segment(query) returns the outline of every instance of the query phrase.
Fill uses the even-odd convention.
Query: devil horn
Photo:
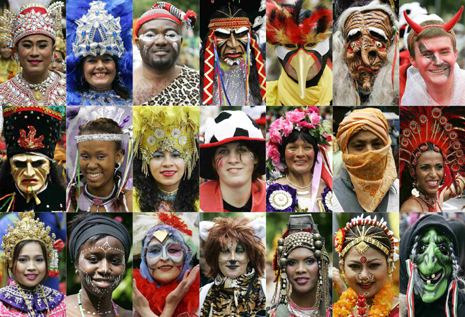
[[[458,13],[448,22],[443,25],[442,28],[448,32],[453,28],[458,21],[462,13],[464,8],[462,6]]]
[[[420,26],[420,25],[415,22],[408,16],[406,11],[404,11],[404,16],[406,20],[409,25],[414,31],[416,35],[420,34],[424,28]]]

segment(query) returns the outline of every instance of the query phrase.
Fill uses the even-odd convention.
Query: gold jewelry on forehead
[[[367,232],[375,226],[364,226],[362,227],[356,226],[357,233],[353,231],[354,227],[347,229],[351,232],[356,236],[356,238],[346,237],[347,240],[352,241],[341,251],[341,256],[344,257],[347,252],[353,247],[355,246],[355,248],[359,254],[362,254],[368,250],[369,246],[367,243],[369,243],[376,246],[384,252],[389,258],[390,252],[387,246],[386,246],[376,239],[383,239],[384,237],[379,235],[376,233],[367,234],[369,233]]]
[[[162,243],[164,242],[168,235],[169,234],[168,230],[158,230],[153,233],[153,235],[156,239]]]

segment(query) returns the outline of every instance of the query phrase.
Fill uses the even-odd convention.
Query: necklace
[[[28,312],[30,313],[32,317],[34,317],[37,315],[36,314],[32,306],[32,304],[29,300],[23,289],[14,282],[13,283],[15,286],[19,291],[21,296],[24,300],[25,303],[28,308]],[[45,292],[42,286],[40,285],[39,285],[35,288],[39,287],[41,291],[43,298],[44,301],[47,308],[47,314],[45,315],[48,315],[50,311],[46,295],[45,296]]]
[[[318,310],[313,307],[301,307],[296,304],[289,298],[288,309],[292,314],[293,316],[298,317],[311,317],[318,316]]]
[[[81,288],[78,293],[78,303],[80,311],[82,317],[85,317],[85,315],[83,307],[81,300],[81,296],[82,290]],[[116,317],[120,316],[118,314],[114,303],[112,299],[111,302],[115,315],[115,317]],[[109,314],[112,312],[110,311],[102,313],[98,312],[99,315],[104,315]],[[89,312],[88,312],[89,314],[91,313]]]
[[[165,201],[172,202],[176,199],[178,190],[179,188],[176,189],[176,190],[169,192],[165,191],[160,188],[159,189],[160,191],[158,195],[161,200]]]
[[[297,195],[303,196],[306,195],[310,194],[310,191],[304,189],[308,189],[311,185],[313,180],[311,180],[309,184],[305,186],[301,187],[302,186],[298,186],[290,181],[287,174],[285,175],[286,179],[290,185],[298,190],[306,190],[304,191],[297,191]]]
[[[22,73],[19,75],[18,80],[21,84],[22,85],[31,89],[35,90],[34,96],[36,100],[40,100],[45,93],[48,87],[52,82],[53,81],[53,77],[51,72],[48,72],[48,76],[45,80],[40,83],[36,84],[32,84],[27,82]]]
[[[435,206],[437,202],[437,194],[435,197],[431,197],[424,194],[420,191],[419,192],[419,197],[427,204],[430,211],[434,211],[435,210]]]

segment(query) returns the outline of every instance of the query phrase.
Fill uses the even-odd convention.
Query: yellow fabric
[[[389,128],[386,120],[380,109],[367,108],[354,111],[342,121],[339,127],[338,133],[336,137],[343,153],[342,157],[351,180],[359,202],[364,211],[373,212],[388,192],[397,177],[397,173],[391,147],[391,141],[389,135]],[[362,129],[373,133],[383,140],[385,146],[381,149],[374,151],[369,151],[358,155],[348,154],[347,146],[351,137]]]
[[[268,81],[266,88],[266,100],[268,106],[293,105],[329,105],[333,97],[333,77],[331,67],[326,66],[317,86],[310,87],[306,89],[306,95],[304,99],[300,99],[299,88],[299,84],[292,80],[282,68],[281,70],[281,74],[278,81]]]
[[[137,190],[134,186],[133,191],[133,212],[141,212],[139,204],[138,199],[136,199],[137,195]],[[197,199],[195,205],[196,203],[196,210],[198,213],[199,209],[199,199]]]

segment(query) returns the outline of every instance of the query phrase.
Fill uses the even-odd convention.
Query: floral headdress
[[[287,167],[281,160],[279,148],[282,144],[282,140],[293,132],[293,130],[306,130],[316,141],[319,146],[325,149],[330,146],[329,142],[332,140],[331,133],[330,122],[322,119],[319,113],[319,109],[315,106],[311,106],[306,109],[299,108],[292,111],[288,112],[282,117],[273,122],[270,126],[269,131],[269,142],[267,145],[267,167],[274,172],[283,172]]]
[[[334,244],[336,252],[340,254],[340,266],[343,267],[343,259],[346,253],[353,247],[362,255],[369,247],[368,243],[377,247],[388,256],[388,272],[391,277],[394,267],[394,262],[398,260],[398,240],[394,237],[394,233],[388,228],[386,222],[382,217],[380,221],[377,221],[376,216],[372,219],[369,215],[365,219],[362,215],[353,219],[343,228],[337,231],[334,238]],[[390,239],[390,245],[385,245],[378,240],[382,237],[375,233],[370,233],[370,229],[374,227],[378,227],[382,229]],[[353,238],[346,238],[346,233],[350,231],[356,236]],[[346,239],[352,240],[343,249],[343,245]],[[368,225],[362,229],[358,228],[354,228],[358,226],[364,226]]]

